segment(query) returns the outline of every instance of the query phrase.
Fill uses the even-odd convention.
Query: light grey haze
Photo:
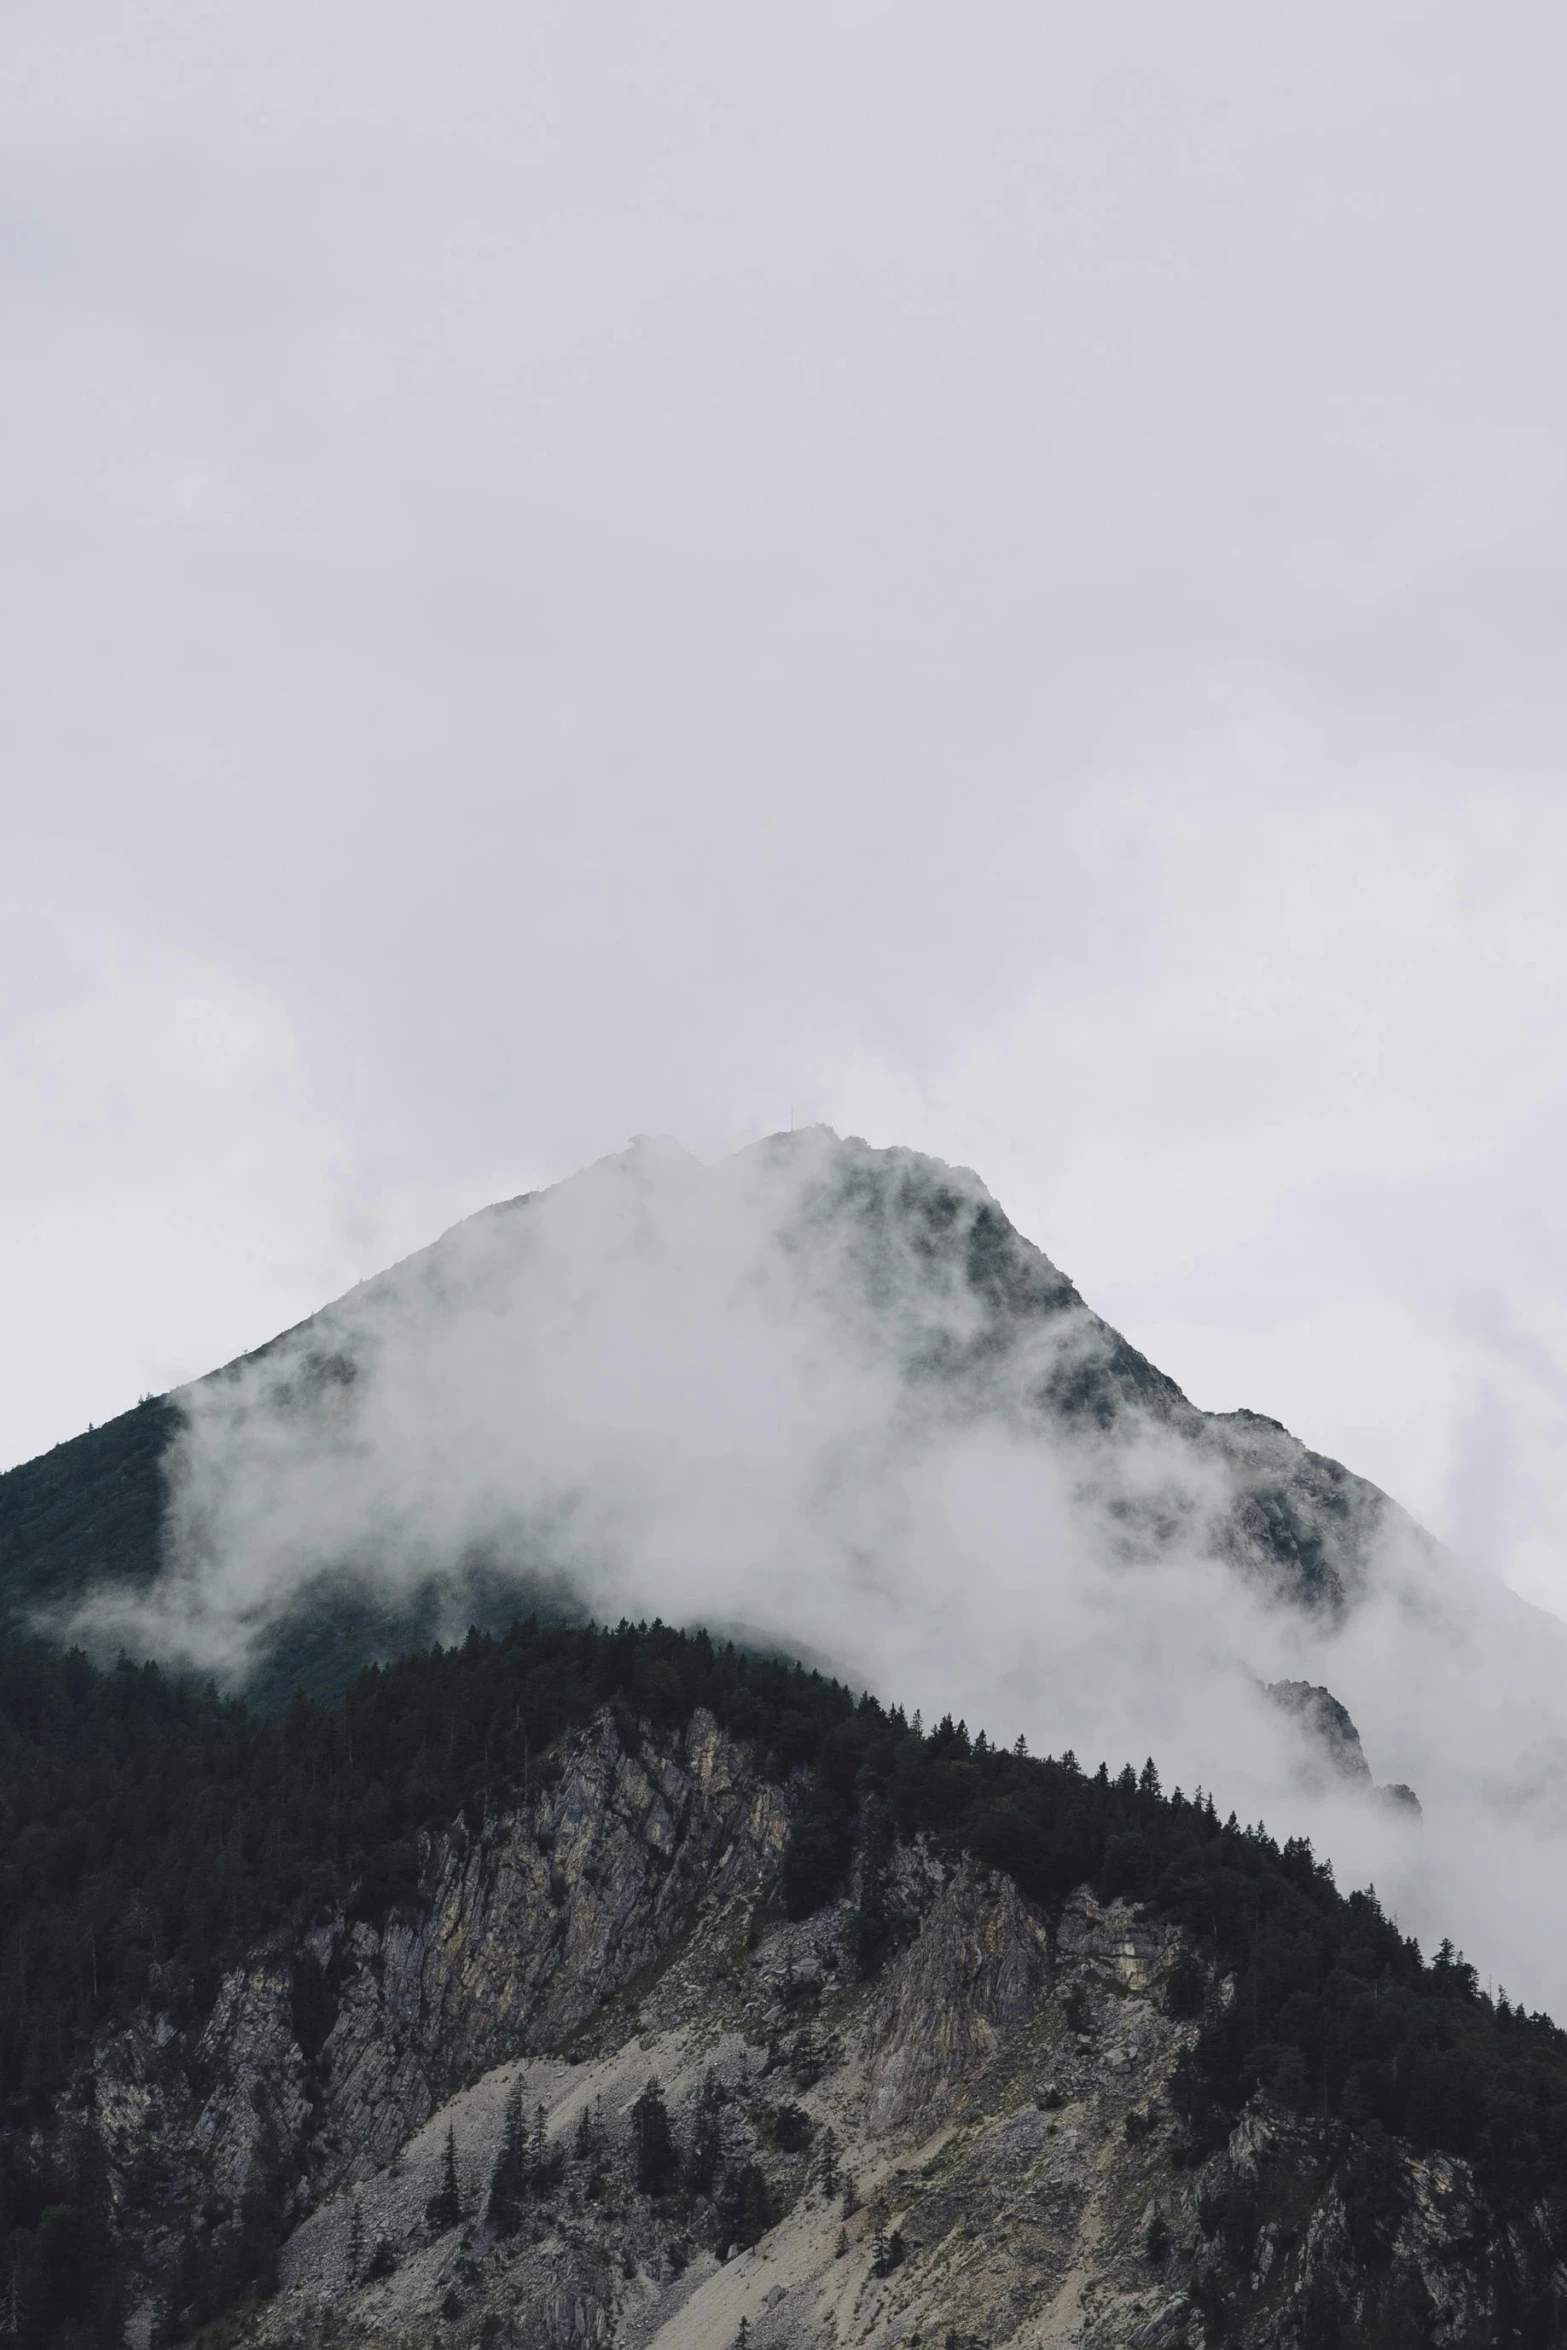
[[[802,1114],[972,1163],[1101,1307],[1208,1405],[1253,1404],[1382,1481],[1483,1568],[1567,1609],[1567,1282],[1560,1200],[1567,995],[1564,931],[1567,27],[1548,6],[1024,4],[945,8],[815,0],[783,10],[338,0],[17,0],[0,31],[0,640],[6,801],[0,876],[0,1457],[14,1459],[251,1344],[465,1210],[663,1129],[712,1154]]]

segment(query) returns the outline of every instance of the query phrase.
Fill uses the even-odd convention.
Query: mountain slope
[[[0,1617],[14,1625],[36,1609],[72,1604],[105,1578],[140,1589],[152,1583],[161,1567],[165,1495],[162,1465],[181,1423],[177,1401],[165,1397],[145,1400],[133,1410],[0,1475]]]
[[[96,2024],[57,2080],[12,2084],[1,2189],[22,2339],[37,2350],[172,2335],[228,2310],[227,2340],[284,2345],[360,2339],[710,2343],[892,2340],[1288,2345],[1554,2341],[1552,2274],[1567,2236],[1567,2039],[1486,1995],[1451,1952],[1426,1966],[1365,1895],[1344,1899],[1311,1860],[1140,1778],[997,1753],[947,1721],[930,1734],[815,1677],[667,1633],[519,1631],[364,1679],[339,1720],[302,1707],[276,1729],[168,1692],[147,1676],[38,1661],[11,1695],[1,1788],[31,1885],[105,1891],[69,1816],[72,1773],[113,1751],[127,1820],[112,1849],[137,1878],[132,1935],[105,1930]],[[13,1884],[7,1914],[8,2019],[59,1993],[80,1933],[39,1969],[47,1912]],[[207,1981],[168,1867],[219,1891],[199,1930],[223,1941],[230,1898],[253,1920]],[[224,1808],[242,1781],[259,1822],[287,1823],[284,1852]],[[520,1734],[524,1712],[573,1724],[541,1751]],[[180,1814],[178,1750],[211,1790]],[[470,1800],[444,1810],[442,1751]],[[419,1819],[434,1821],[400,1862],[386,1857]]]

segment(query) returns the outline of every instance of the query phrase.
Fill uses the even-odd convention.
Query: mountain
[[[1374,1882],[1408,1927],[1433,1941],[1451,1933],[1532,2004],[1567,2004],[1567,1653],[1561,1625],[1461,1571],[1386,1495],[1258,1414],[1205,1412],[1100,1317],[970,1172],[817,1130],[775,1137],[709,1168],[668,1142],[644,1141],[555,1187],[484,1211],[244,1359],[0,1478],[0,1603],[13,1628],[190,1665],[279,1712],[296,1686],[338,1695],[361,1663],[533,1612],[555,1622],[661,1616],[812,1658],[860,1685],[1116,1766],[1154,1751],[1170,1776],[1330,1853],[1347,1882]],[[1320,1721],[1267,1695],[1286,1684],[1327,1691],[1364,1739],[1367,1780],[1321,1768]],[[1376,1799],[1376,1783],[1417,1789],[1421,1811]]]
[[[653,1387],[667,1368],[692,1369],[678,1324],[697,1315],[732,1322],[758,1354],[807,1330],[888,1390],[873,1399],[908,1445],[986,1425],[1024,1442],[1075,1443],[1085,1467],[1096,1439],[1160,1442],[1185,1476],[1130,1482],[1108,1498],[1119,1545],[1129,1553],[1172,1543],[1200,1516],[1202,1540],[1266,1593],[1334,1619],[1363,1593],[1375,1548],[1390,1527],[1419,1536],[1381,1492],[1254,1413],[1207,1414],[1087,1307],[1069,1280],[1015,1228],[975,1176],[906,1150],[878,1151],[819,1129],[774,1138],[710,1171],[670,1144],[640,1144],[563,1185],[488,1209],[250,1356],[0,1476],[0,1608],[11,1622],[64,1617],[94,1596],[147,1592],[203,1538],[210,1550],[229,1528],[193,1528],[182,1495],[198,1448],[227,1483],[260,1473],[274,1490],[251,1516],[283,1516],[290,1496],[278,1486],[314,1467],[281,1441],[314,1419],[342,1438],[325,1465],[340,1478],[368,1424],[358,1394],[410,1377],[399,1351],[440,1358],[441,1376],[466,1373],[462,1403],[527,1371],[527,1323],[575,1283],[597,1317],[586,1376],[613,1384],[627,1267],[636,1311],[655,1297],[668,1311],[636,1375]],[[480,1592],[487,1614],[505,1601],[483,1578],[534,1587],[572,1565],[569,1546],[551,1547],[500,1492],[490,1526],[455,1509],[413,1574],[389,1578],[422,1629],[441,1591]],[[284,1596],[297,1607],[316,1578],[343,1595],[342,1571],[358,1564],[366,1528],[339,1517]],[[688,1392],[687,1440],[724,1408],[723,1362],[713,1360],[711,1388]],[[415,1442],[440,1428],[442,1398],[431,1388],[407,1399]],[[508,1316],[512,1360],[480,1349]],[[374,1572],[365,1580],[372,1617],[388,1596]],[[548,1476],[548,1461],[522,1459],[518,1479]],[[1115,1458],[1101,1440],[1095,1467]]]
[[[1253,1413],[1206,1414],[1093,1312],[970,1173],[815,1130],[703,1167],[673,1145],[645,1142],[551,1190],[489,1209],[248,1357],[0,1478],[0,2217],[18,2350],[145,2350],[202,2333],[211,2350],[320,2350],[380,2338],[472,2350],[813,2350],[819,2344],[1284,2350],[1554,2342],[1567,2335],[1567,2041],[1554,2025],[1567,1829],[1567,1680],[1559,1627],[1468,1578],[1384,1494]],[[1492,1990],[1452,1936],[1525,1993]]]
[[[1427,1963],[1366,1893],[1344,1897],[1312,1856],[1160,1787],[1153,1765],[1115,1777],[991,1747],[948,1719],[930,1731],[813,1673],[665,1631],[527,1627],[361,1676],[337,1711],[298,1701],[278,1725],[124,1663],[109,1674],[35,1650],[0,1658],[0,1797],[12,1828],[1,1936],[2,2203],[14,2337],[29,2350],[105,2350],[192,2335],[234,2350],[324,2350],[353,2341],[799,2350],[818,2344],[1237,2345],[1239,2350],[1557,2342],[1567,2240],[1567,2035],[1487,1993],[1447,1947]]]

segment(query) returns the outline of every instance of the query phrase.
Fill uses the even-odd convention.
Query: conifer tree
[[[729,2246],[747,2249],[758,2241],[773,2224],[773,2214],[764,2176],[755,2162],[747,2162],[727,2174],[718,2204],[715,2240],[720,2251]]]
[[[665,2194],[673,2187],[679,2165],[679,2157],[658,2081],[652,2076],[631,2111],[637,2189],[654,2197]]]
[[[501,2140],[491,2175],[487,2212],[490,2224],[502,2235],[514,2234],[520,2222],[527,2183],[528,2157],[522,2116],[520,2083],[514,2082],[507,2095]]]
[[[459,2223],[462,2216],[461,2196],[456,2163],[454,2127],[449,2123],[443,2155],[440,2186],[426,2205],[426,2220],[433,2233],[442,2233]]]
[[[527,2184],[538,2194],[548,2194],[559,2182],[565,2170],[565,2150],[563,2144],[551,2149],[548,2138],[545,2107],[540,2102],[536,2108],[527,2161]]]

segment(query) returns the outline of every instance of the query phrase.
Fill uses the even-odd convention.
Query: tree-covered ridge
[[[849,1692],[800,1667],[662,1628],[542,1627],[532,1620],[507,1634],[364,1669],[337,1708],[298,1696],[280,1721],[144,1663],[99,1671],[79,1651],[64,1656],[35,1645],[0,1649],[0,2096],[47,2096],[68,2078],[94,2027],[151,1999],[181,2018],[207,2009],[223,1970],[260,1937],[347,1904],[366,1917],[418,1898],[418,1835],[514,1798],[545,1769],[562,1734],[613,1705],[634,1739],[637,1720],[673,1731],[705,1704],[734,1735],[755,1741],[771,1769],[783,1777],[814,1760],[829,1726],[854,1712]]]
[[[1470,2160],[1483,2180],[1502,2195],[1560,2197],[1567,2225],[1567,2037],[1553,2021],[1483,1992],[1474,1970],[1446,1943],[1429,1963],[1366,1890],[1343,1895],[1304,1839],[1278,1844],[1260,1828],[1219,1820],[1211,1798],[1162,1793],[1156,1765],[1085,1774],[1072,1756],[1042,1761],[989,1745],[948,1720],[927,1736],[868,1701],[828,1730],[785,1866],[785,1892],[796,1915],[807,1912],[847,1861],[858,1815],[867,1853],[861,1939],[872,1962],[900,1921],[886,1915],[878,1890],[877,1850],[892,1837],[921,1835],[994,1865],[1049,1912],[1078,1884],[1142,1902],[1180,1924],[1234,1992],[1216,2000],[1195,1966],[1170,1986],[1170,1997],[1207,2021],[1177,2093],[1197,2147],[1214,2142],[1259,2088],[1300,2112],[1378,2128]]]
[[[947,1720],[934,1731],[801,1667],[663,1627],[576,1627],[529,1624],[362,1672],[339,1709],[299,1699],[280,1722],[140,1665],[99,1672],[85,1658],[17,1648],[0,1656],[0,2086],[16,2119],[59,2087],[85,2055],[93,2028],[150,1998],[179,2017],[203,2012],[226,1965],[260,1937],[346,1905],[364,1916],[418,1900],[418,1836],[465,1813],[472,1824],[556,1767],[550,1749],[608,1705],[634,1742],[640,1723],[675,1732],[703,1705],[781,1777],[806,1772],[778,1898],[800,1916],[840,1889],[860,1852],[859,1951],[872,1970],[905,1932],[883,1863],[894,1838],[920,1835],[1001,1869],[1049,1913],[1077,1884],[1138,1899],[1179,1922],[1234,1994],[1219,1999],[1201,1966],[1179,1972],[1167,1995],[1206,2021],[1177,2093],[1197,2150],[1260,2088],[1305,2114],[1465,2156],[1496,2195],[1567,2210],[1567,2038],[1548,2020],[1489,1997],[1448,1947],[1427,1963],[1366,1892],[1342,1895],[1309,1849],[1218,1818],[1210,1800],[1163,1794],[1153,1764],[1115,1776],[992,1746]]]

